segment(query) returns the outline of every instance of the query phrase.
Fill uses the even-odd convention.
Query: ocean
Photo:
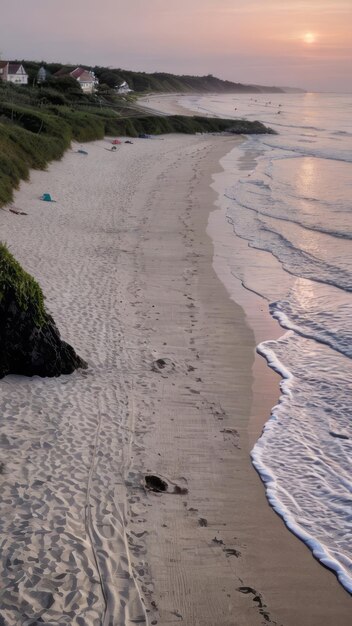
[[[352,95],[306,93],[302,94],[277,94],[202,96],[190,96],[181,100],[187,107],[204,114],[259,120],[277,131],[277,135],[250,136],[232,152],[227,162],[232,181],[225,190],[227,218],[234,230],[234,256],[232,272],[245,288],[261,296],[282,329],[282,337],[259,344],[257,350],[282,377],[280,401],[268,416],[263,432],[251,453],[254,465],[264,481],[269,502],[291,531],[308,545],[317,559],[334,571],[344,588],[352,594],[352,425],[351,414],[352,384],[352,136]],[[236,237],[248,241],[248,258],[245,264],[236,263]],[[266,251],[269,265],[256,263],[257,250]]]

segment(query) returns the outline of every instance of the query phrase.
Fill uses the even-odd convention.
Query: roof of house
[[[95,78],[93,73],[83,68],[79,67],[72,71],[70,75],[77,79],[81,78],[82,79],[86,81],[95,81]]]
[[[90,81],[94,82],[95,78],[93,73],[81,67],[78,67],[73,70],[69,71],[63,68],[54,74],[54,76],[70,76],[76,79],[82,78],[86,81]]]
[[[64,69],[65,68],[61,68],[61,69],[54,73],[53,75],[56,76],[69,76],[70,74],[70,72],[69,71]]]
[[[77,79],[78,78],[87,70],[83,69],[85,68],[77,67],[70,73],[71,75],[72,76]]]
[[[21,68],[25,71],[22,64],[20,63],[13,63],[9,62],[8,65],[8,73],[11,74],[16,74],[20,69]]]
[[[8,69],[8,74],[16,74],[20,68],[23,68],[24,72],[25,71],[23,67],[22,63],[15,63],[8,61],[0,61],[0,68],[5,68],[7,65]]]

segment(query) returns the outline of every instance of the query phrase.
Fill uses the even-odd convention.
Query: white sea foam
[[[253,464],[265,482],[268,500],[277,513],[282,516],[288,528],[308,545],[316,558],[329,568],[335,571],[340,581],[348,591],[352,594],[352,559],[343,551],[349,548],[349,539],[346,535],[340,542],[330,540],[329,544],[324,543],[324,539],[318,540],[315,535],[315,527],[313,522],[306,523],[306,510],[302,508],[292,495],[292,484],[285,484],[285,470],[282,463],[278,465],[284,468],[281,474],[273,468],[268,457],[268,438],[277,443],[277,429],[290,429],[293,418],[292,403],[295,393],[300,390],[299,381],[295,377],[279,359],[275,351],[275,342],[264,342],[258,346],[258,350],[267,360],[269,365],[284,378],[280,386],[282,393],[279,404],[273,408],[271,416],[264,428],[263,436],[258,440],[251,453]],[[334,478],[338,484],[342,482],[347,494],[346,506],[340,511],[340,515],[346,519],[346,529],[350,523],[350,510],[351,500],[347,497],[352,490],[352,483],[348,480],[342,481],[337,474]],[[281,459],[285,458],[281,453],[290,454],[291,458],[296,454],[294,436],[291,451],[289,443],[286,450],[276,449],[276,453]],[[344,548],[340,545],[342,541],[346,542]],[[286,446],[290,438],[286,437]],[[309,441],[309,433],[306,440]],[[285,338],[290,336],[286,333]],[[302,489],[306,488],[302,484]]]
[[[279,340],[261,343],[258,350],[282,377],[280,403],[274,408],[252,453],[253,463],[264,481],[269,501],[291,530],[308,545],[317,559],[334,571],[347,591],[352,592],[352,483],[351,479],[352,429],[350,406],[352,391],[352,295],[351,209],[352,149],[351,96],[309,94],[297,95],[259,95],[221,96],[206,103],[207,113],[258,119],[279,131],[277,136],[253,136],[234,150],[228,162],[232,175],[232,184],[226,189],[227,215],[236,235],[248,241],[253,255],[245,268],[236,266],[236,274],[248,289],[263,296],[270,305],[270,312],[287,331]],[[275,257],[275,280],[271,280],[255,262],[256,248]],[[193,98],[193,106],[204,106],[202,97]]]

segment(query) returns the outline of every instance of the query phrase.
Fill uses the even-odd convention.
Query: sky
[[[300,87],[312,91],[335,91],[352,92],[352,0],[13,0],[1,0],[0,13],[0,57],[7,60],[20,59],[55,61],[65,63],[108,66],[149,72],[156,71],[199,75],[210,74],[236,82],[256,84]]]

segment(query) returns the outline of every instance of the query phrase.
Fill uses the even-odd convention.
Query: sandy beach
[[[111,153],[108,139],[84,145],[89,155],[77,154],[78,144],[46,172],[33,172],[30,181],[21,185],[13,204],[28,215],[0,211],[1,236],[15,256],[42,286],[47,304],[63,336],[88,363],[88,370],[55,379],[8,377],[0,381],[0,461],[5,464],[0,480],[2,511],[0,526],[1,564],[0,616],[5,625],[42,623],[81,626],[129,626],[133,624],[201,626],[329,626],[347,626],[350,622],[351,599],[330,571],[324,569],[267,504],[263,485],[250,461],[250,451],[279,395],[279,379],[254,352],[258,342],[281,332],[257,299],[225,276],[233,242],[231,227],[225,221],[215,174],[222,172],[220,161],[241,138],[175,135],[151,140],[136,139]],[[154,482],[147,475],[163,479],[165,491],[155,492],[146,487]],[[168,113],[184,110],[174,99],[168,98]],[[49,205],[37,199],[46,191],[58,202]]]

